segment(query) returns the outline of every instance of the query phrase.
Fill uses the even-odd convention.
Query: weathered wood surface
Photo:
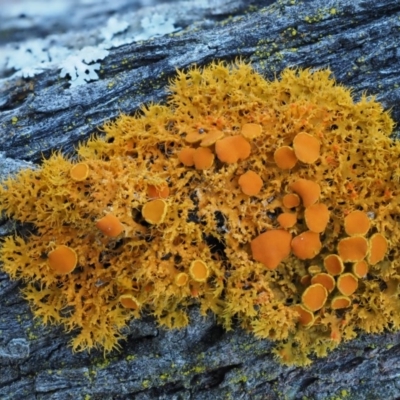
[[[177,68],[187,68],[193,63],[203,65],[215,59],[231,61],[239,56],[252,62],[255,68],[271,79],[287,66],[319,68],[329,67],[339,82],[353,87],[356,97],[365,91],[376,96],[392,113],[395,120],[400,122],[400,52],[400,5],[397,0],[269,1],[214,1],[172,2],[157,6],[160,13],[174,15],[175,26],[182,29],[173,34],[110,49],[109,55],[101,62],[100,79],[81,86],[71,87],[68,78],[60,78],[60,69],[54,66],[29,79],[12,76],[13,70],[4,66],[0,72],[0,179],[21,167],[33,166],[56,148],[72,154],[75,145],[97,131],[95,127],[123,112],[131,113],[143,103],[163,101],[166,97],[165,87]],[[121,353],[115,352],[105,360],[101,352],[73,354],[67,344],[70,338],[60,327],[45,327],[33,320],[27,304],[17,293],[21,283],[10,282],[5,274],[0,274],[0,399],[210,399],[298,399],[307,398],[400,399],[400,333],[361,337],[340,347],[327,358],[318,360],[309,368],[288,368],[276,363],[270,353],[271,343],[258,340],[239,329],[226,334],[211,318],[202,319],[195,309],[191,310],[191,326],[180,331],[163,331],[149,319],[131,322]],[[71,2],[66,12],[49,16],[13,16],[0,24],[0,45],[55,34],[75,48],[100,44],[98,28],[105,25],[111,13],[121,18],[147,3],[118,0],[106,6],[90,2]],[[0,236],[13,231],[13,223],[3,219]],[[136,23],[148,13],[153,14],[156,9],[146,9],[132,19]]]

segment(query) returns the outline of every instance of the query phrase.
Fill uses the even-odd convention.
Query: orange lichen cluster
[[[186,72],[179,72],[171,84],[168,104],[145,107],[135,116],[123,115],[102,127],[104,134],[79,147],[76,162],[56,153],[37,170],[25,170],[5,181],[0,189],[0,208],[10,217],[36,226],[31,235],[7,237],[1,247],[0,258],[4,270],[14,279],[24,279],[27,283],[22,293],[31,302],[34,313],[45,321],[63,324],[67,330],[77,330],[72,345],[75,351],[101,345],[107,352],[118,346],[122,328],[132,319],[150,312],[161,325],[179,329],[188,323],[187,306],[198,303],[202,313],[213,312],[226,329],[230,329],[235,320],[259,337],[277,341],[275,352],[284,363],[308,364],[310,354],[323,356],[342,341],[354,338],[358,331],[381,332],[385,329],[400,329],[400,265],[398,220],[400,215],[399,166],[400,145],[391,139],[393,121],[377,102],[364,96],[356,103],[348,90],[335,83],[327,70],[313,72],[285,70],[279,79],[268,82],[243,62],[231,66],[215,63],[201,70],[195,67]]]

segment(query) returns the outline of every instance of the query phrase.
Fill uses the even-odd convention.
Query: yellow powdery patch
[[[185,72],[180,71],[169,87],[170,95],[167,105],[144,106],[135,116],[124,115],[103,125],[100,135],[78,148],[78,162],[73,162],[56,153],[36,170],[24,170],[0,185],[0,211],[21,222],[35,224],[35,233],[26,238],[11,236],[4,239],[0,251],[1,267],[13,278],[28,281],[23,291],[37,317],[77,332],[71,346],[78,351],[100,346],[106,353],[118,347],[122,329],[131,320],[149,312],[161,325],[178,329],[188,324],[187,307],[198,303],[202,314],[212,311],[228,330],[235,319],[258,337],[277,341],[276,354],[283,363],[307,365],[310,354],[322,356],[342,342],[356,337],[356,331],[381,332],[386,328],[400,329],[400,306],[398,283],[400,274],[399,229],[396,223],[400,215],[399,168],[400,145],[390,138],[394,122],[378,102],[365,96],[355,103],[349,90],[335,83],[329,71],[285,70],[279,79],[269,82],[245,63],[232,64],[214,63],[202,69],[194,67]]]

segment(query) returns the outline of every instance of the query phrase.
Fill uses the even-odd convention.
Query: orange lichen
[[[313,284],[318,283],[322,285],[327,289],[329,293],[332,292],[335,287],[335,280],[332,275],[325,273],[319,273],[315,275],[314,275],[311,280],[311,284]]]
[[[324,258],[324,266],[328,273],[334,276],[341,274],[344,270],[344,266],[343,261],[338,255],[334,254],[330,254]]]
[[[181,328],[189,323],[187,309],[197,303],[203,316],[215,313],[217,321],[230,330],[236,320],[257,337],[271,339],[277,343],[274,353],[285,363],[303,365],[311,362],[309,355],[323,356],[341,342],[354,338],[358,333],[400,329],[399,309],[400,239],[399,143],[393,139],[394,122],[375,99],[363,95],[355,102],[350,91],[330,78],[330,71],[285,70],[278,79],[269,82],[242,61],[232,65],[214,63],[205,68],[191,67],[186,71],[178,71],[169,88],[169,96],[165,103],[144,106],[134,115],[123,114],[101,127],[100,132],[68,157],[55,153],[34,170],[23,170],[0,184],[0,212],[27,225],[32,234],[22,237],[15,234],[2,238],[0,249],[1,268],[13,279],[24,279],[23,295],[30,302],[34,315],[43,321],[61,324],[73,334],[72,347],[75,352],[100,346],[106,353],[120,346],[130,320],[149,313],[165,328]],[[79,257],[79,265],[70,273],[60,273],[51,268],[46,256],[62,245],[72,248]],[[262,189],[247,195],[243,182],[247,170],[263,179]],[[90,171],[84,180],[74,180],[71,171],[79,173],[79,164],[86,164]],[[112,230],[111,215],[116,219],[116,236],[108,235]],[[327,274],[333,275],[337,286],[331,293],[332,281]],[[351,221],[361,215],[361,223]],[[340,289],[351,297],[340,295]]]
[[[205,136],[204,130],[202,129],[198,129],[200,130],[195,130],[188,133],[185,137],[185,141],[190,144],[193,144],[201,142],[201,141]]]
[[[300,198],[297,194],[289,193],[291,194],[287,194],[283,197],[282,202],[285,208],[294,208],[300,205]]]
[[[366,238],[362,236],[352,236],[354,237],[345,238],[340,240],[337,247],[338,253],[343,262],[355,262],[363,260],[366,256],[368,251],[368,242]]]
[[[326,289],[323,285],[318,283],[308,286],[304,292],[301,297],[302,303],[309,311],[315,312],[321,309],[325,304],[328,297],[328,293]]]
[[[314,258],[320,251],[322,246],[320,239],[319,234],[311,231],[307,231],[300,234],[293,238],[291,242],[291,249],[295,256],[302,260]]]
[[[197,282],[205,282],[207,279],[210,273],[209,268],[205,262],[201,260],[194,260],[190,265],[189,272],[191,277]]]
[[[158,186],[154,185],[148,185],[147,189],[147,193],[150,198],[159,198],[164,199],[168,197],[169,195],[169,188],[167,184],[162,184]]]
[[[82,181],[86,179],[88,177],[89,173],[89,166],[85,163],[78,163],[73,166],[70,170],[70,175],[73,180],[78,181]]]
[[[245,160],[250,156],[251,148],[250,144],[243,136],[239,135],[235,135],[233,136],[229,136],[217,141],[215,145],[215,151],[219,160],[229,164],[238,162],[240,160]]]
[[[319,184],[310,180],[302,179],[298,179],[290,185],[290,189],[297,193],[301,197],[304,207],[308,207],[317,202],[320,196],[321,191]]]
[[[279,168],[284,170],[291,169],[296,165],[297,161],[297,159],[294,151],[291,147],[287,146],[283,146],[279,148],[274,152],[274,160],[277,165]]]
[[[178,273],[175,278],[175,282],[177,286],[185,286],[187,283],[189,279],[189,277],[187,273],[181,272],[182,273]]]
[[[280,226],[285,229],[288,229],[292,227],[296,224],[297,220],[297,215],[294,213],[285,213],[287,212],[280,214],[277,218],[277,220]]]
[[[358,285],[358,280],[356,276],[351,273],[345,273],[341,275],[340,275],[337,280],[337,287],[340,292],[345,296],[349,296],[353,294],[357,289]]]
[[[96,222],[96,226],[101,232],[107,236],[112,237],[117,237],[123,232],[124,228],[122,224],[118,218],[114,215],[110,213],[100,219]]]
[[[125,293],[127,294],[124,294],[120,295],[119,300],[122,306],[125,308],[136,310],[140,308],[140,302],[131,294]]]
[[[293,141],[293,147],[295,154],[296,158],[302,162],[307,164],[311,164],[315,162],[319,158],[320,154],[320,143],[318,139],[308,133],[300,132],[295,137]]]
[[[64,245],[59,245],[53,250],[48,254],[48,265],[55,273],[60,274],[66,274],[70,273],[74,270],[76,266],[78,261],[78,257],[74,249]]]
[[[211,168],[213,164],[214,160],[214,155],[210,149],[206,147],[200,147],[195,150],[193,154],[193,159],[194,165],[197,170],[203,170]]]
[[[207,147],[212,145],[216,143],[216,141],[224,137],[224,133],[221,131],[216,129],[212,129],[205,135],[204,136],[200,143],[200,146],[205,147]]]
[[[160,199],[156,199],[148,202],[143,205],[142,211],[142,215],[146,222],[153,224],[161,224],[164,220],[168,209],[168,205],[165,200]]]
[[[370,248],[369,252],[368,261],[371,265],[374,265],[383,260],[387,252],[388,248],[388,242],[385,237],[381,234],[379,233],[375,233],[370,239]]]
[[[195,148],[188,147],[184,147],[177,155],[177,156],[180,162],[184,165],[189,167],[194,166],[194,154],[196,150]]]
[[[368,264],[364,259],[353,264],[352,270],[354,275],[359,278],[363,278],[367,275],[368,271]]]
[[[321,233],[325,230],[327,226],[329,221],[330,213],[327,206],[321,203],[316,203],[318,204],[313,204],[309,206],[305,209],[304,215],[306,224],[309,230],[317,233]]]
[[[262,179],[261,178],[256,172],[250,170],[248,171],[247,171],[239,177],[238,183],[243,193],[249,196],[254,196],[258,194],[261,190],[263,183]]]
[[[303,306],[301,305],[297,305],[293,306],[293,308],[299,315],[298,320],[301,325],[305,327],[307,327],[311,326],[314,322],[315,318],[313,313]]]
[[[289,256],[291,248],[290,244],[292,240],[292,236],[289,232],[282,230],[270,230],[261,234],[251,241],[251,250],[254,259],[264,264],[269,269],[275,269],[285,258]]]
[[[339,295],[334,297],[333,297],[331,301],[331,307],[335,310],[339,309],[348,308],[351,304],[351,300],[350,298],[346,296]]]
[[[356,235],[366,235],[370,227],[370,221],[366,213],[362,211],[357,211],[350,212],[344,219],[344,225],[345,231],[349,236]]]
[[[242,126],[241,133],[244,138],[249,139],[254,139],[260,137],[262,133],[262,127],[260,124],[252,123],[247,123]]]

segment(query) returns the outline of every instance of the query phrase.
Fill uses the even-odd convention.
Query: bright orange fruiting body
[[[59,245],[53,250],[48,254],[48,263],[50,267],[55,273],[62,274],[67,274],[73,271],[77,265],[78,259],[77,255],[74,249],[64,245]]]
[[[320,190],[320,185],[316,182],[310,180],[299,178],[288,187],[300,196],[304,207],[308,207],[312,205],[317,202],[320,196],[321,191]]]
[[[291,228],[296,224],[297,220],[297,215],[294,213],[288,213],[287,212],[280,214],[277,218],[278,223],[279,223],[282,228],[287,229]]]
[[[253,196],[258,195],[261,190],[263,183],[262,179],[261,178],[258,174],[253,171],[249,170],[239,177],[238,183],[243,193],[249,196]]]
[[[356,276],[350,273],[347,273],[340,275],[337,280],[337,287],[340,292],[345,296],[350,296],[357,290],[358,284],[358,280]]]
[[[116,237],[121,234],[124,228],[120,221],[115,215],[111,214],[107,214],[96,222],[96,226],[101,232],[107,236],[112,237]]]
[[[344,219],[344,226],[345,232],[349,235],[363,235],[367,234],[367,233],[370,228],[371,224],[369,218],[365,212],[356,210],[347,215]]]
[[[320,143],[318,139],[313,136],[309,134],[304,132],[299,132],[295,137],[293,141],[293,147],[295,154],[296,158],[302,162],[308,164],[312,164],[317,161],[320,155]]]
[[[73,165],[70,170],[70,175],[73,180],[78,181],[82,181],[86,179],[88,177],[89,173],[89,166],[85,163],[80,163]]]
[[[269,269],[275,269],[290,253],[290,244],[293,236],[288,232],[283,230],[270,230],[263,233],[252,240],[251,245],[252,255],[254,259],[261,262]]]
[[[205,282],[209,276],[210,272],[209,268],[205,262],[201,260],[196,260],[191,263],[189,270],[190,276],[197,282]]]
[[[293,168],[296,164],[298,160],[293,149],[291,147],[287,146],[283,146],[279,148],[274,152],[274,160],[277,166],[281,169],[285,170],[289,170]]]
[[[140,308],[140,304],[136,298],[133,295],[129,294],[124,294],[119,297],[119,300],[123,307],[135,310]]]
[[[160,199],[156,199],[148,202],[143,205],[142,211],[142,215],[146,222],[153,224],[159,224],[163,222],[165,218],[168,209],[168,205],[165,200]]]
[[[343,262],[355,262],[363,260],[366,256],[368,252],[368,241],[362,236],[355,236],[346,238],[340,240],[337,247],[338,253],[341,258]]]
[[[334,254],[328,254],[324,259],[324,266],[328,273],[334,276],[341,274],[344,270],[344,266],[343,261],[338,255]]]
[[[320,252],[322,245],[320,239],[319,234],[311,231],[306,231],[294,237],[291,243],[292,252],[301,260],[312,259]]]
[[[296,194],[290,193],[292,194],[287,194],[282,198],[282,202],[283,206],[287,208],[291,208],[298,207],[300,204],[300,199],[298,195]]]
[[[314,312],[320,310],[324,305],[327,299],[328,295],[326,288],[322,285],[318,283],[314,283],[309,286],[304,292],[301,297],[302,303],[307,310]]]

